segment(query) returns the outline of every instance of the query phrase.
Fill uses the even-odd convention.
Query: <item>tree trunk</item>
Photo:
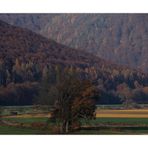
[[[66,133],[70,132],[69,131],[69,122],[67,120],[66,125]]]
[[[61,129],[61,132],[64,133],[64,134],[69,132],[70,126],[69,121],[63,121]]]
[[[66,133],[66,121],[63,121],[62,125],[61,130],[62,133]]]

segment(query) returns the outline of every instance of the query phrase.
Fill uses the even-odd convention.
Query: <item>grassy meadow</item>
[[[117,108],[122,106],[116,106],[113,110],[114,106],[109,106],[107,109],[107,106],[98,106],[96,110],[96,118],[97,119],[88,121],[84,120],[81,120],[81,126],[82,128],[69,134],[148,134],[148,110],[147,108],[141,109],[119,109]],[[2,112],[2,117],[4,121],[13,124],[11,125],[0,125],[0,134],[52,134],[52,133],[49,128],[41,128],[42,125],[46,125],[47,121],[50,116],[50,112],[48,107],[39,107],[29,106],[25,106],[23,107],[3,107]],[[17,112],[17,115],[12,115],[12,112]],[[40,127],[38,128],[34,128],[34,125]],[[51,125],[49,120],[49,124],[52,128],[53,125]],[[17,126],[14,125],[17,124]]]

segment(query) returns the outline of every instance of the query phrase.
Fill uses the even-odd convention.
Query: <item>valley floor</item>
[[[75,131],[69,134],[148,134],[148,109],[134,109],[128,110],[122,109],[97,109],[96,112],[96,119],[94,120],[88,121],[82,120],[81,123],[82,127],[78,130]],[[49,116],[50,118],[50,113],[33,113],[29,112],[31,113],[24,113],[16,115],[5,114],[2,118],[3,123],[0,123],[0,134],[50,134],[54,134],[49,130],[51,129],[44,128],[48,119]],[[49,123],[52,128],[53,124]]]

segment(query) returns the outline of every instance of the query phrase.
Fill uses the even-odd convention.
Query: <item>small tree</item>
[[[53,104],[53,108],[51,112],[51,117],[52,121],[58,121],[60,126],[61,132],[63,133],[67,133],[73,129],[74,129],[74,124],[79,122],[81,118],[87,119],[91,119],[95,118],[95,103],[93,98],[95,91],[95,87],[89,82],[91,81],[81,80],[76,77],[76,73],[66,73],[68,72],[61,74],[61,77],[58,82],[50,86],[47,97],[40,97],[40,101],[42,102],[46,102],[46,105],[48,105],[49,100],[52,100]]]
[[[76,79],[72,77],[67,77],[60,83],[55,85],[54,88],[55,92],[50,93],[52,98],[55,98],[55,103],[54,108],[51,115],[51,118],[57,120],[61,123],[61,132],[63,133],[67,133],[73,129],[74,127],[72,126],[76,123],[78,123],[81,118],[90,119],[94,118],[95,116],[94,111],[95,113],[95,104],[93,99],[92,99],[94,95],[95,89],[89,81],[83,81]]]
[[[135,106],[136,104],[133,97],[134,97],[132,90],[133,89],[131,89],[126,85],[128,84],[122,83],[124,84],[120,84],[117,89],[117,92],[119,96],[120,97],[122,102],[123,102],[123,104],[126,108],[130,108]]]

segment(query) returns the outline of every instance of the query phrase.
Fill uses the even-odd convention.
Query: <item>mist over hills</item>
[[[95,54],[104,59],[112,61],[118,64],[126,65],[132,68],[140,69],[148,73],[148,66],[147,68],[148,58],[148,25],[147,26],[148,18],[148,14],[1,14],[0,19],[5,21],[11,24],[22,27],[27,28],[48,38],[52,38],[54,40],[73,48],[82,49],[85,51],[91,52]]]

